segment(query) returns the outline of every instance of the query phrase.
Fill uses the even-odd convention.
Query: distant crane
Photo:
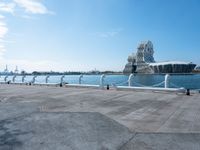
[[[14,71],[15,74],[18,74],[19,72],[18,67],[17,65]]]
[[[6,75],[9,71],[8,72],[8,68],[7,64],[5,70],[4,68],[4,72]]]

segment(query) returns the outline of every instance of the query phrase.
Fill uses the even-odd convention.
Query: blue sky
[[[6,64],[8,64],[9,69],[13,70],[17,64],[19,70],[23,69],[30,72],[34,70],[43,71],[55,70],[56,71],[86,71],[95,69],[102,70],[110,70],[121,71],[126,63],[128,55],[135,51],[137,46],[142,41],[149,40],[153,41],[155,53],[154,57],[156,61],[178,60],[183,61],[191,61],[200,65],[200,8],[200,1],[198,0],[103,0],[0,0],[0,70],[4,69]]]

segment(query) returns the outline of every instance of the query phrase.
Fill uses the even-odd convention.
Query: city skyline
[[[141,41],[150,40],[154,43],[155,57],[156,61],[164,61],[173,60],[193,62],[199,65],[200,63],[199,57],[200,53],[199,49],[200,45],[199,40],[200,28],[200,12],[199,8],[200,4],[198,0],[185,1],[179,0],[174,1],[172,0],[167,1],[155,0],[151,1],[145,0],[92,0],[80,1],[82,0],[60,0],[57,2],[54,0],[0,0],[0,70],[3,71],[6,65],[13,71],[17,65],[20,71],[20,68],[29,72],[34,71],[89,71],[95,69],[102,71],[109,70],[118,71],[122,71],[127,61],[127,56],[136,51],[138,45]]]

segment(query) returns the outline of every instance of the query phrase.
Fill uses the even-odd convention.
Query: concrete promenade
[[[128,91],[106,90],[83,88],[42,86],[10,85],[0,84],[0,150],[119,150],[130,150],[134,149],[139,150],[200,150],[200,93],[194,93],[190,95],[162,92],[140,91]]]

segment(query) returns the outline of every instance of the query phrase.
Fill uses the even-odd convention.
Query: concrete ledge
[[[122,91],[139,91],[137,90],[142,91],[156,91],[160,92],[158,91],[170,92],[181,93],[185,93],[186,91],[186,89],[182,88],[163,88],[147,87],[141,87],[119,86],[110,86],[109,89],[114,89]],[[63,83],[65,84],[55,83],[30,83],[32,84],[30,85],[39,86],[52,86],[69,87],[82,88],[99,89],[105,90],[106,88],[106,86],[101,87],[100,85],[81,84],[67,84]],[[28,85],[31,84],[26,82],[25,83],[17,82],[16,82],[12,82],[8,84]],[[0,82],[0,84],[7,84],[7,82]]]
[[[85,88],[93,88],[98,89],[96,88],[101,89],[101,87],[98,85],[82,84],[65,84],[65,87],[72,87]],[[103,89],[104,88],[102,88],[102,89]]]
[[[119,90],[135,90],[150,91],[158,91],[173,92],[184,93],[187,91],[183,88],[161,88],[147,87],[136,87],[122,86],[117,86],[116,89]]]
[[[61,84],[57,83],[32,83],[32,85],[39,86],[59,86]]]

